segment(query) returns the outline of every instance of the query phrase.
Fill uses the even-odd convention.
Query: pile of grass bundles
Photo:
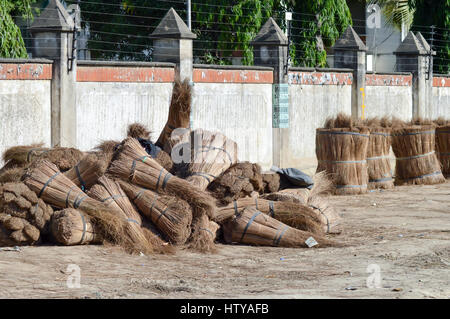
[[[46,204],[43,200],[38,198],[35,193],[28,188],[25,184],[20,182],[21,183],[8,183],[1,185],[0,183],[0,212],[8,215],[26,220],[31,225],[37,229],[40,234],[45,235],[49,232],[49,224],[53,211],[52,207]]]
[[[368,189],[375,189],[380,188],[385,189],[391,189],[394,187],[389,156],[391,145],[391,128],[375,127],[370,127],[370,131],[369,142],[367,150],[367,163],[369,179]]]
[[[436,146],[437,156],[441,164],[441,169],[443,174],[446,178],[450,178],[450,124],[445,126],[441,126],[436,129]]]
[[[190,123],[191,101],[192,90],[188,79],[186,79],[182,82],[178,79],[176,79],[172,93],[171,102],[169,110],[168,119],[156,143],[156,145],[163,149],[167,154],[171,154],[172,148],[174,144],[171,140],[171,135],[174,130],[178,128],[190,128]]]
[[[323,231],[327,233],[334,232],[336,228],[340,223],[341,218],[337,212],[327,199],[326,196],[333,191],[334,187],[332,182],[325,172],[315,173],[313,177],[314,187],[310,190],[306,188],[285,189],[278,192],[262,195],[261,198],[263,199],[275,201],[281,201],[305,205],[313,210],[320,221]]]
[[[168,238],[171,243],[180,245],[185,243],[188,239],[191,233],[192,212],[191,208],[187,202],[174,196],[165,195],[161,195],[149,190],[137,187],[131,184],[121,181],[119,182],[121,187],[129,198],[148,219],[152,221],[155,226]]]
[[[40,231],[34,226],[29,223],[26,219],[12,216],[4,213],[0,213],[0,247],[11,246],[33,245],[39,241],[40,237]]]
[[[234,243],[238,243],[262,246],[289,247],[308,247],[306,240],[312,237],[319,243],[315,247],[323,247],[332,246],[333,243],[319,235],[293,228],[265,214],[253,207],[247,207],[236,215],[223,226],[224,237],[227,242]]]
[[[368,180],[367,164],[366,157],[369,140],[369,128],[354,128],[344,128],[322,129],[320,128],[316,130],[316,154],[318,161],[317,172],[325,171],[332,176],[335,187],[334,193],[339,195],[344,194],[362,194],[367,192]]]
[[[18,164],[25,166],[37,159],[45,159],[56,165],[60,171],[65,171],[70,169],[74,166],[84,157],[84,153],[74,148],[57,147],[53,148],[46,148],[41,146],[44,144],[34,144],[29,146],[18,146],[12,147],[5,151],[3,155],[3,159],[6,163],[11,160]]]
[[[210,218],[214,217],[216,208],[212,197],[202,190],[196,187],[187,181],[172,175],[153,159],[148,155],[136,139],[130,138],[124,140],[118,151],[115,159],[111,164],[108,170],[110,174],[123,180],[131,183],[157,192],[161,194],[167,194],[180,197],[188,202],[192,208],[193,216],[193,227],[200,222],[200,217],[206,215]],[[200,236],[206,237],[200,242],[208,242],[208,246],[204,246],[202,250],[209,251],[214,245],[214,241],[211,241],[208,235],[204,234]]]
[[[190,138],[191,156],[188,168],[188,175],[187,180],[199,188],[205,190],[211,182],[228,169],[229,167],[237,162],[237,144],[233,141],[222,134],[217,132],[212,132],[200,129],[190,132]]]
[[[241,163],[237,163],[233,165],[211,183],[208,188],[213,196],[217,199],[220,205],[227,205],[235,200],[249,196],[254,192],[263,193],[263,183],[261,173],[261,168],[258,164],[246,162]]]
[[[100,159],[97,155],[93,154],[88,154],[81,160],[72,168],[64,173],[65,176],[84,191],[85,191],[95,184],[100,177],[104,175],[109,164],[105,159]]]
[[[244,209],[248,207],[252,207],[261,212],[272,217],[289,226],[297,229],[307,231],[318,234],[323,233],[321,222],[316,213],[309,207],[299,203],[278,201],[274,201],[263,199],[243,198],[245,199],[240,199],[225,207],[219,208],[215,219],[217,222],[223,224],[229,219],[238,214]]]
[[[55,212],[52,217],[50,227],[52,236],[57,243],[68,246],[72,245],[95,244],[99,244],[103,242],[103,238],[99,232],[97,232],[89,215],[85,214],[83,211],[71,208],[69,208]]]
[[[130,223],[117,213],[117,209],[112,209],[101,202],[89,197],[77,186],[61,173],[55,165],[46,160],[38,161],[31,166],[25,177],[24,181],[26,185],[48,204],[63,209],[68,208],[72,208],[81,210],[90,217],[91,221],[102,237],[108,242],[121,246],[131,253],[137,253],[141,252],[148,253],[153,251],[148,241],[144,241],[139,237],[134,236],[135,233],[130,229]]]
[[[435,153],[435,128],[432,126],[410,126],[392,130],[392,148],[396,156],[395,181],[395,185],[410,184],[436,184],[446,182],[442,174],[439,162]]]

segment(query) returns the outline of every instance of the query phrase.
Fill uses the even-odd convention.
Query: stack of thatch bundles
[[[264,187],[261,174],[261,167],[257,164],[246,162],[238,163],[233,165],[211,183],[208,188],[213,196],[217,199],[220,205],[229,205],[232,201],[249,196],[253,196],[254,193],[262,193]]]
[[[81,160],[72,168],[63,174],[84,191],[88,190],[92,185],[94,185],[97,181],[105,172],[109,163],[104,158],[103,160],[94,154],[88,154]]]
[[[318,243],[318,247],[323,247],[332,246],[333,243],[319,235],[292,228],[252,207],[247,207],[236,215],[224,225],[224,237],[227,242],[266,246],[287,247],[308,247],[306,242],[311,236]]]
[[[0,225],[0,233],[2,233],[0,241],[0,245],[11,244],[17,245],[28,244],[33,244],[41,238],[41,235],[48,234],[49,222],[53,212],[52,208],[39,198],[23,183],[7,183],[0,186],[0,212],[3,228]]]
[[[396,156],[395,181],[395,185],[410,184],[435,184],[445,182],[445,179],[442,174],[439,162],[435,153],[435,127],[426,125],[422,126],[413,125],[411,126],[394,129],[392,133],[392,147]]]
[[[229,167],[237,162],[237,144],[233,141],[222,134],[217,132],[212,132],[200,129],[190,132],[191,158],[188,169],[188,175],[187,180],[200,189],[205,190],[211,182],[228,169]]]
[[[321,234],[323,230],[321,222],[316,213],[309,207],[302,204],[289,202],[277,201],[273,201],[262,199],[244,198],[238,200],[227,206],[219,208],[216,214],[215,221],[221,224],[225,223],[229,219],[238,214],[247,207],[251,207],[292,227],[297,229]]]
[[[121,181],[120,182],[121,187],[130,199],[148,219],[152,221],[155,226],[174,244],[184,244],[191,234],[192,210],[187,202],[174,196],[165,195],[161,195],[149,190],[137,187],[131,184]]]
[[[143,252],[145,253],[153,251],[151,245],[148,241],[144,241],[131,230],[128,222],[123,218],[117,214],[117,210],[108,207],[104,204],[88,196],[79,188],[59,171],[55,165],[45,160],[34,163],[25,176],[25,184],[48,204],[62,209],[69,208],[73,208],[81,210],[90,217],[91,221],[103,239],[110,242],[121,246],[131,252]]]
[[[370,132],[369,143],[367,151],[367,163],[369,179],[368,189],[375,189],[380,188],[385,189],[390,189],[394,187],[389,156],[391,145],[391,128],[388,128],[376,126],[370,126]]]
[[[215,214],[216,208],[211,197],[205,192],[199,189],[187,181],[172,175],[146,153],[137,140],[132,138],[124,140],[117,153],[116,159],[111,164],[108,171],[110,174],[123,180],[131,183],[157,192],[163,194],[167,194],[177,196],[187,201],[191,206],[193,210],[193,228],[198,223],[205,224],[200,227],[202,228],[208,227],[207,223],[203,221],[202,216],[206,215],[211,219]],[[202,251],[209,251],[214,249],[214,241],[208,241],[208,245],[203,246]],[[198,234],[194,231],[192,235],[194,240],[204,237],[208,238],[209,236],[205,234]]]
[[[450,125],[446,125],[444,126],[440,126],[436,128],[436,146],[437,156],[441,164],[441,169],[443,174],[446,178],[450,178]]]
[[[182,82],[177,78],[173,88],[171,102],[169,110],[168,119],[163,130],[160,135],[156,144],[158,146],[162,148],[167,154],[171,154],[172,148],[174,144],[171,140],[171,136],[173,131],[178,128],[190,128],[191,97],[192,93],[188,78]]]
[[[69,208],[55,212],[52,217],[51,228],[51,232],[54,238],[58,243],[69,246],[70,245],[97,244],[101,243],[103,239],[102,235],[97,231],[89,215],[85,214],[83,211],[71,208]]]

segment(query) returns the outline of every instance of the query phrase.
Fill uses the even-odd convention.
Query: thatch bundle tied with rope
[[[391,169],[389,154],[391,146],[391,128],[388,128],[372,126],[370,129],[370,133],[367,154],[367,163],[369,180],[368,189],[375,189],[380,188],[385,189],[392,189],[394,185]]]
[[[443,174],[446,178],[450,178],[450,125],[445,125],[436,128],[436,153],[441,165],[441,169]]]

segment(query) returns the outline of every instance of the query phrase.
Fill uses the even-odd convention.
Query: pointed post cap
[[[343,50],[366,51],[367,51],[367,48],[363,41],[362,41],[358,35],[351,26],[348,26],[346,30],[344,32],[336,41],[333,47],[333,49]]]
[[[155,29],[150,36],[150,38],[160,38],[183,39],[196,39],[197,37],[195,34],[191,32],[187,26],[181,18],[172,7],[166,14]]]
[[[423,48],[427,51],[428,54],[436,55],[436,51],[432,51],[432,49],[431,47],[425,39],[421,33],[422,32],[418,32],[415,34],[417,38],[421,44]]]
[[[74,25],[73,20],[59,0],[50,0],[48,4],[42,12],[39,17],[36,17],[33,22],[29,29],[31,32],[42,31],[59,31],[64,32],[73,31]]]
[[[281,29],[272,17],[270,17],[263,26],[258,33],[255,38],[251,41],[250,45],[261,44],[271,44],[287,46],[288,44],[288,39]]]
[[[426,55],[430,53],[430,46],[419,32],[417,38],[412,31],[409,31],[406,37],[393,54],[400,55]]]

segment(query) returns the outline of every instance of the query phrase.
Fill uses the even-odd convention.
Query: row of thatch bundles
[[[442,172],[447,175],[450,163],[449,148],[450,143],[449,126],[445,125],[438,127],[430,121],[416,119],[407,124],[395,118],[389,120],[385,118],[381,119],[374,118],[363,121],[353,122],[351,118],[341,113],[334,118],[326,119],[325,128],[316,129],[316,153],[318,161],[317,172],[325,171],[333,176],[335,194],[363,194],[369,189],[392,189],[394,185],[413,184],[433,184],[445,182]],[[391,146],[396,157],[395,176],[394,182],[389,155]]]

